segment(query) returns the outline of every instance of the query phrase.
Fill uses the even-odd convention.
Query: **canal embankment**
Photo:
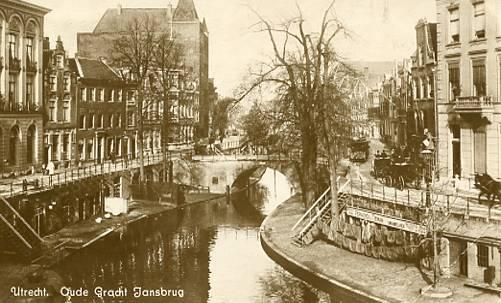
[[[185,203],[178,205],[167,203],[160,203],[142,200],[132,201],[130,211],[126,214],[112,217],[108,219],[104,219],[99,223],[96,222],[96,217],[91,218],[66,227],[50,235],[44,237],[45,242],[44,254],[30,264],[19,263],[15,262],[7,262],[0,265],[0,302],[5,302],[11,296],[11,288],[26,285],[46,287],[44,279],[34,283],[29,281],[33,275],[44,275],[47,268],[49,268],[72,254],[112,235],[121,232],[130,225],[159,216],[169,211],[192,206],[202,203],[217,199],[224,199],[224,195],[211,193],[190,193],[185,195]],[[49,291],[52,287],[48,287]]]
[[[500,302],[499,296],[465,287],[466,279],[458,277],[454,277],[442,281],[443,285],[453,290],[453,296],[446,299],[434,299],[420,296],[420,289],[428,285],[416,265],[379,260],[352,253],[348,251],[323,241],[318,240],[307,246],[301,248],[292,243],[293,232],[290,230],[305,211],[299,195],[295,195],[275,209],[262,223],[260,237],[262,246],[266,253],[276,262],[302,280],[307,281],[313,286],[330,294],[332,302],[444,302],[448,303],[477,302]]]

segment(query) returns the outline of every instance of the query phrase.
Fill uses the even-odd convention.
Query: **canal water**
[[[264,217],[291,194],[291,187],[284,175],[271,169],[266,169],[259,181],[252,185],[250,190],[243,190],[233,195],[230,203],[223,199],[186,207],[181,210],[175,210],[148,221],[129,226],[126,230],[73,255],[54,268],[72,290],[89,290],[89,295],[85,297],[74,296],[67,302],[122,302],[126,303],[147,302],[229,303],[286,302],[318,302],[317,292],[287,273],[265,255],[259,241],[259,227]],[[94,290],[98,292],[102,289],[106,291],[115,290],[115,299],[110,292],[97,297]]]

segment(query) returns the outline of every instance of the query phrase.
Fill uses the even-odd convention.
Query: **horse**
[[[492,206],[495,202],[495,198],[497,198],[500,205],[501,203],[501,182],[494,180],[491,176],[486,173],[476,173],[474,178],[475,182],[474,186],[480,190],[478,198],[480,202],[480,200],[482,195],[485,195],[488,201]]]

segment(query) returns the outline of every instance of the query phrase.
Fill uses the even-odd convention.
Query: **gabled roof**
[[[107,65],[100,60],[83,58],[76,58],[74,63],[75,63],[80,77],[88,79],[100,80],[117,81],[121,81],[120,77]]]
[[[199,20],[198,16],[193,0],[179,0],[178,4],[174,12],[173,19],[175,21],[195,21]]]
[[[169,21],[170,17],[170,10],[167,8],[122,8],[116,9],[107,9],[96,26],[93,32],[96,33],[111,33],[128,31],[128,27],[135,20],[144,20],[146,15],[151,21],[155,22],[158,29],[158,31],[169,31],[170,29]]]

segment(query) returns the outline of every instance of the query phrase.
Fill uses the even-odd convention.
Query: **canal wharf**
[[[290,272],[303,280],[308,281],[314,286],[330,294],[332,302],[440,302],[453,303],[480,302],[489,303],[499,302],[499,295],[463,286],[469,280],[461,277],[454,277],[444,280],[441,284],[453,290],[453,296],[446,299],[434,299],[421,296],[419,290],[428,284],[416,266],[407,264],[376,259],[353,253],[335,246],[323,241],[316,241],[309,245],[301,248],[293,244],[291,239],[295,234],[291,229],[305,211],[300,196],[296,195],[282,204],[271,214],[266,218],[261,227],[260,237],[261,243],[265,251],[272,259]]]
[[[51,267],[77,251],[88,247],[100,240],[104,240],[109,236],[119,234],[129,225],[161,215],[166,212],[195,205],[217,199],[224,199],[224,195],[204,192],[206,193],[188,193],[184,204],[180,205],[169,205],[148,201],[139,200],[131,202],[131,211],[126,214],[105,219],[98,224],[93,218],[66,227],[48,236],[44,237],[45,245],[44,254],[40,257],[32,261],[32,264],[9,264],[0,266],[0,302],[4,302],[4,300],[10,296],[10,287],[24,285],[29,277],[35,273],[44,272]]]

